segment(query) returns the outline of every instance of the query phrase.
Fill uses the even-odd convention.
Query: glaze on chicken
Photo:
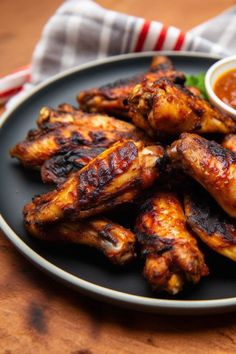
[[[40,111],[39,115],[37,119],[37,124],[40,130],[42,130],[46,132],[50,130],[55,129],[59,126],[63,125],[74,124],[78,125],[79,127],[86,128],[89,130],[96,129],[107,131],[126,131],[130,129],[135,129],[135,127],[129,123],[123,121],[105,114],[97,113],[87,113],[70,105],[66,104],[59,105],[57,109],[49,107],[43,107]]]
[[[134,234],[129,230],[116,223],[113,222],[105,218],[96,218],[92,220],[70,222],[66,221],[44,228],[40,227],[36,227],[32,229],[30,224],[25,223],[26,228],[33,237],[52,243],[63,244],[81,244],[93,247],[99,250],[113,263],[121,265],[128,263],[135,258],[136,254],[135,247],[136,239]]]
[[[65,181],[69,175],[79,170],[85,166],[97,156],[107,149],[102,147],[96,147],[80,146],[75,148],[71,149],[67,152],[63,153],[59,153],[55,155],[49,159],[45,161],[41,168],[41,178],[44,183],[52,183],[59,184]]]
[[[76,220],[94,215],[111,209],[118,205],[132,201],[145,189],[151,186],[159,177],[164,153],[163,148],[157,145],[145,147],[143,143],[129,140],[117,143],[99,155],[81,170],[71,175],[58,189],[43,195],[34,198],[32,202],[26,205],[24,209],[24,218],[32,233],[37,226],[51,224],[65,219]]]
[[[200,134],[207,133],[220,133],[224,134],[236,131],[236,123],[230,118],[211,106],[207,101],[193,94],[185,87],[176,84],[165,78],[163,78],[151,84],[145,80],[141,83],[135,86],[129,99],[130,115],[134,124],[138,127],[142,129],[151,136],[174,136],[184,132],[196,132]]]
[[[120,117],[129,117],[129,108],[127,104],[127,100],[135,85],[144,79],[149,82],[153,82],[164,76],[175,82],[183,84],[185,80],[184,74],[175,70],[170,60],[167,57],[159,56],[158,57],[154,57],[150,67],[150,71],[146,73],[129,78],[119,80],[113,83],[100,87],[80,92],[77,99],[81,109],[90,112],[104,112],[108,114]]]
[[[180,139],[174,142],[168,150],[168,154],[171,161],[172,165],[183,169],[184,172],[188,174],[202,185],[213,197],[224,210],[232,217],[236,217],[236,154],[224,148],[214,141],[210,141],[198,135],[185,133],[181,135]]]
[[[198,237],[213,250],[235,261],[236,261],[236,220],[228,216],[209,195],[208,193],[199,189],[195,190],[190,193],[186,194],[184,201],[185,213],[187,219],[187,223]]]
[[[141,245],[142,252],[146,259],[145,262],[144,275],[154,290],[161,291],[166,291],[172,294],[177,294],[182,288],[186,281],[196,283],[204,276],[208,274],[208,269],[204,261],[203,255],[199,249],[196,240],[187,229],[185,217],[181,204],[178,198],[174,193],[166,191],[162,191],[156,193],[151,199],[147,201],[136,223],[136,228],[138,240]]]
[[[236,153],[236,134],[229,134],[225,136],[223,140],[221,145],[225,148],[235,153]]]
[[[53,129],[51,124],[49,132],[45,127],[45,121],[39,120],[40,125],[44,124],[44,130],[31,131],[28,135],[26,139],[20,142],[14,147],[10,151],[11,156],[19,159],[23,165],[32,168],[38,168],[47,160],[53,156],[60,153],[66,153],[79,146],[103,147],[106,148],[110,146],[114,143],[123,139],[127,139],[148,141],[142,131],[141,131],[131,124],[111,117],[99,115],[91,115],[85,114],[83,117],[79,111],[79,117],[78,121],[76,116],[69,114],[70,119],[75,119],[76,121],[57,126],[59,125],[51,118],[54,116],[50,116],[47,124],[51,123],[55,124]],[[62,116],[58,115],[61,121]],[[68,120],[68,114],[66,115]]]

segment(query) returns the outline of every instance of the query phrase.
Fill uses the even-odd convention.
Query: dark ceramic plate
[[[22,221],[22,209],[24,204],[31,200],[32,196],[47,191],[48,187],[42,184],[37,173],[27,171],[21,167],[17,161],[10,158],[8,151],[15,143],[24,138],[28,130],[35,126],[35,120],[41,107],[47,105],[54,107],[63,102],[75,103],[75,96],[81,90],[111,82],[147,70],[153,53],[144,53],[119,56],[94,62],[69,71],[55,77],[34,90],[29,96],[3,118],[0,133],[0,225],[5,234],[20,251],[35,264],[66,284],[70,285],[82,292],[100,299],[132,308],[145,310],[154,312],[190,314],[197,313],[212,313],[229,311],[236,308],[236,264],[222,257],[207,251],[207,262],[211,270],[211,275],[196,286],[187,288],[177,297],[173,298],[163,297],[152,293],[142,276],[142,263],[138,262],[124,269],[120,269],[110,265],[102,256],[93,250],[82,247],[70,249],[51,248],[32,239],[25,232]],[[194,74],[206,71],[218,58],[202,54],[186,53],[170,53],[164,53],[171,57],[177,69]]]

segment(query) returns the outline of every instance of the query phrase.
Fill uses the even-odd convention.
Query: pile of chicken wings
[[[23,209],[25,227],[31,236],[52,243],[84,244],[97,248],[113,263],[123,265],[140,256],[144,261],[144,275],[153,290],[177,294],[186,282],[196,283],[209,273],[201,248],[201,242],[222,255],[236,261],[236,137],[236,123],[202,98],[199,89],[185,86],[185,75],[175,69],[169,57],[155,56],[147,73],[79,93],[78,97],[79,109],[64,103],[56,109],[42,107],[37,120],[37,129],[29,131],[25,140],[18,143],[10,151],[11,156],[19,159],[24,167],[40,170],[43,183],[52,183],[56,186],[52,191],[35,197]],[[136,220],[130,229],[107,217],[109,211],[118,209],[132,204],[136,214]]]

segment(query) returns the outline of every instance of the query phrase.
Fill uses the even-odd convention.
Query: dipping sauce
[[[214,91],[217,96],[225,103],[235,109],[236,109],[236,68],[234,68],[227,71],[220,76],[217,80],[214,86]]]

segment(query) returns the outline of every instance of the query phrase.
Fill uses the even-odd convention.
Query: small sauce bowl
[[[223,74],[232,69],[236,69],[236,56],[232,56],[220,60],[210,67],[207,72],[205,78],[205,85],[209,100],[215,106],[220,110],[225,113],[229,115],[236,120],[236,109],[235,109],[224,102],[218,97],[214,91],[214,87],[216,82],[222,74]]]

